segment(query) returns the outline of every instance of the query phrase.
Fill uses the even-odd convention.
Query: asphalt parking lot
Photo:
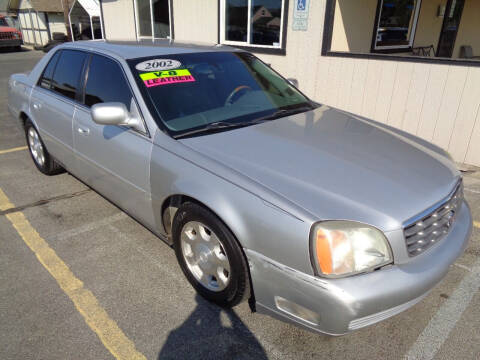
[[[453,265],[445,279],[420,303],[409,310],[386,321],[343,337],[331,337],[318,335],[265,316],[251,313],[246,302],[230,311],[225,311],[199,298],[182,274],[172,250],[139,224],[69,174],[48,177],[37,171],[25,147],[24,135],[16,126],[8,113],[6,90],[8,77],[11,73],[28,71],[44,55],[40,51],[25,51],[18,53],[0,52],[0,210],[0,359],[108,359],[112,358],[163,359],[337,359],[480,359],[480,169],[464,173],[465,195],[471,207],[476,224],[470,244],[464,255]]]

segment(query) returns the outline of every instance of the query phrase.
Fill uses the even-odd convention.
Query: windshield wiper
[[[210,123],[200,128],[192,129],[174,136],[172,136],[176,139],[180,139],[185,137],[189,137],[193,135],[214,133],[220,130],[238,128],[257,124],[276,119],[287,116],[304,112],[309,111],[314,109],[314,107],[309,105],[310,106],[304,106],[291,109],[282,109],[278,110],[273,113],[266,116],[254,120],[242,122],[236,122],[218,121]]]
[[[219,130],[225,129],[229,129],[238,128],[261,123],[267,121],[266,119],[260,119],[258,120],[232,123],[224,121],[219,121],[210,123],[200,128],[190,130],[173,137],[176,139],[187,137],[198,134],[207,134],[215,132]]]
[[[277,119],[283,117],[296,114],[301,113],[312,110],[315,108],[311,106],[304,106],[302,107],[290,109],[281,109],[276,111],[272,114],[266,116],[259,119],[256,120],[258,121],[265,121]]]

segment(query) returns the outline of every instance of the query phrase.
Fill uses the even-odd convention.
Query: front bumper
[[[467,246],[472,229],[472,218],[468,204],[464,202],[449,233],[444,239],[421,255],[414,257],[408,263],[391,265],[373,272],[340,279],[328,279],[315,277],[284,266],[254,251],[246,250],[247,257],[249,262],[257,311],[299,324],[315,331],[332,335],[340,335],[375,323],[402,312],[420,301],[446,274],[450,266],[463,252]],[[297,314],[280,308],[278,299],[291,304],[291,308],[300,309]],[[299,313],[310,315],[308,320],[297,315]]]

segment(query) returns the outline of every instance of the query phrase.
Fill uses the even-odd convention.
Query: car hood
[[[18,29],[11,27],[4,26],[0,26],[0,32],[13,32],[17,33],[18,31]]]
[[[321,106],[315,110],[244,128],[203,136],[181,139],[184,145],[240,173],[301,207],[320,220],[335,219],[346,219],[367,223],[386,231],[399,229],[404,221],[428,208],[448,195],[458,179],[459,173],[443,151],[435,146],[407,134],[326,106]]]

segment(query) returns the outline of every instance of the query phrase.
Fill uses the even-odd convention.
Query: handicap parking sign
[[[294,15],[294,21],[297,20],[302,20],[302,23],[306,23],[307,18],[308,20],[309,4],[310,0],[295,0]]]
[[[294,14],[293,19],[292,27],[294,31],[306,31],[308,27],[309,4],[310,0],[295,0]]]

